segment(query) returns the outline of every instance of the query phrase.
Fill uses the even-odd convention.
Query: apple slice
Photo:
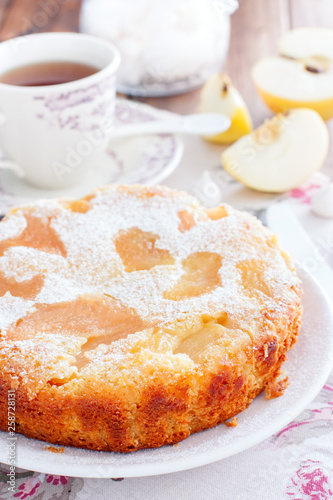
[[[248,135],[243,137],[223,152],[222,157],[222,162],[226,170],[236,179],[249,187],[260,191],[271,192],[283,192],[295,188],[304,182],[318,169],[322,166],[328,151],[329,137],[327,127],[318,113],[309,109],[294,109],[282,114],[278,114],[272,118]]]
[[[333,30],[321,28],[298,28],[287,33],[279,40],[279,48],[280,56],[261,59],[252,69],[252,77],[258,92],[267,106],[275,112],[282,112],[288,109],[298,107],[308,107],[318,112],[325,121],[333,117]]]
[[[230,117],[231,121],[231,126],[227,131],[213,136],[204,136],[208,141],[218,143],[230,143],[235,141],[244,135],[252,131],[253,127],[251,118],[247,107],[239,92],[233,85],[229,77],[224,74],[215,74],[207,81],[201,92],[201,100],[199,110],[202,112],[213,112],[221,113]]]

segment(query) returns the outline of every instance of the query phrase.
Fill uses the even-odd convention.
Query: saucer
[[[162,181],[173,172],[180,162],[183,151],[183,145],[180,139],[172,134],[152,134],[150,135],[136,136],[111,140],[107,149],[96,167],[86,175],[78,185],[61,189],[51,190],[37,188],[16,177],[10,170],[0,170],[0,214],[4,214],[14,206],[29,203],[41,198],[81,197],[89,193],[94,189],[111,183],[122,184],[130,184],[141,183],[153,185]],[[125,124],[152,121],[168,115],[166,111],[158,110],[147,105],[123,99],[116,99],[116,124]]]

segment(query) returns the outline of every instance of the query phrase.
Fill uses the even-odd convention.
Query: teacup
[[[0,66],[2,74],[23,66],[45,62],[72,62],[97,67],[97,72],[87,77],[61,84],[37,86],[22,86],[0,83],[0,145],[5,158],[0,163],[0,168],[9,168],[30,183],[41,188],[56,188],[76,185],[87,172],[95,166],[106,147],[112,134],[114,123],[115,89],[115,79],[120,60],[118,50],[110,43],[92,36],[74,33],[40,33],[12,39],[0,44]]]

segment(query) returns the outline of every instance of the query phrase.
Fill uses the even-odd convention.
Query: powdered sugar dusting
[[[19,297],[13,297],[8,291],[0,300],[1,333],[4,333],[7,327],[18,320],[23,316],[30,310],[32,310],[33,306],[33,301],[25,300]]]
[[[10,248],[0,259],[0,269],[4,270],[6,276],[14,277],[18,281],[26,280],[40,274],[44,276],[44,286],[34,301],[14,298],[11,307],[12,313],[0,314],[0,329],[4,332],[10,323],[26,313],[36,303],[52,303],[70,301],[84,294],[106,294],[135,310],[144,319],[154,320],[157,324],[169,323],[193,315],[227,313],[231,319],[249,321],[262,306],[263,302],[272,309],[283,306],[275,299],[283,296],[288,301],[291,286],[298,283],[296,276],[288,268],[277,246],[267,243],[272,235],[254,218],[227,207],[228,215],[216,221],[210,220],[205,210],[197,204],[196,200],[184,193],[177,193],[160,187],[148,188],[110,186],[105,189],[98,190],[90,201],[91,209],[85,213],[73,212],[56,201],[43,201],[33,204],[29,209],[37,217],[51,217],[51,225],[66,248],[66,257],[21,246]],[[220,285],[208,293],[179,300],[168,300],[163,295],[173,287],[184,274],[183,261],[189,256],[199,252],[208,252],[221,255],[223,264],[219,270]],[[156,248],[167,250],[174,259],[174,265],[155,266],[148,270],[126,272],[122,260],[115,247],[115,240],[120,231],[125,231],[134,227],[157,236]],[[272,290],[272,296],[262,296],[262,302],[243,293],[241,285],[241,277],[237,264],[259,258],[267,268],[266,279]],[[0,224],[0,234],[13,235],[24,228],[24,208]],[[179,230],[179,212],[185,210],[191,214],[196,224],[184,233]],[[0,310],[5,310],[9,297],[0,297]]]
[[[22,215],[14,214],[8,218],[3,221],[0,225],[0,241],[17,236],[24,230],[27,224],[25,217]]]
[[[36,249],[22,246],[8,248],[4,255],[0,260],[0,271],[2,271],[7,278],[15,278],[15,280],[19,282],[31,279],[38,274],[50,273],[54,274],[63,272],[64,273],[68,272],[68,262],[61,256],[40,251]]]

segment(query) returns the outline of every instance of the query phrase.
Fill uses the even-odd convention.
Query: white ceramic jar
[[[120,51],[122,60],[118,75],[118,91],[135,96],[155,96],[170,95],[185,92],[201,85],[214,72],[219,71],[222,67],[229,47],[230,29],[230,15],[239,6],[236,0],[84,0],[81,11],[80,28],[82,32],[102,37],[114,43]]]

